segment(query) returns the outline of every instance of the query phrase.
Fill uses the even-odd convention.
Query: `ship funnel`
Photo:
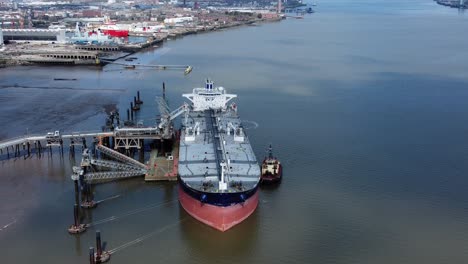
[[[213,90],[213,81],[212,81],[208,79],[206,81],[205,89],[208,90]]]

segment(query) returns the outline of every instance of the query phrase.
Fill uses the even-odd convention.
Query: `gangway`
[[[87,173],[83,176],[87,182],[97,181],[101,181],[114,180],[123,179],[132,177],[143,176],[145,175],[145,172],[141,170],[140,171],[130,170],[128,171],[115,171],[97,172]]]
[[[125,156],[125,155],[118,152],[109,148],[99,144],[99,145],[96,146],[96,149],[109,156],[124,163],[130,164],[138,168],[145,170],[147,169],[146,165],[137,161],[132,158]]]
[[[6,149],[10,147],[13,147],[17,145],[22,145],[28,143],[39,141],[46,141],[52,137],[49,135],[42,135],[38,134],[36,135],[28,135],[24,136],[6,140],[0,142],[0,150]],[[73,132],[75,133],[54,136],[54,141],[59,141],[65,139],[79,138],[88,137],[108,137],[113,136],[114,132]]]
[[[118,65],[134,69],[137,67],[148,68],[153,68],[163,70],[182,70],[183,68],[185,75],[189,74],[193,69],[193,67],[189,65],[165,65],[145,64],[133,64],[117,62],[109,60],[101,59],[101,61],[105,62],[105,63]]]
[[[142,169],[138,167],[131,164],[123,163],[118,162],[114,161],[99,159],[90,159],[90,164],[97,166],[118,170],[141,171]]]

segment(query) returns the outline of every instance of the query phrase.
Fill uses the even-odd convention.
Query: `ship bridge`
[[[205,88],[194,88],[192,93],[188,94],[183,94],[183,96],[191,101],[192,105],[193,111],[203,111],[211,109],[215,109],[226,110],[227,104],[232,99],[238,96],[234,94],[227,94],[223,87],[214,87],[214,83],[210,80],[206,80]]]

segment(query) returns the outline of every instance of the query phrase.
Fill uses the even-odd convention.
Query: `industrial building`
[[[65,30],[61,29],[56,30],[48,29],[2,29],[3,41],[40,41],[60,43],[65,43],[66,39]]]

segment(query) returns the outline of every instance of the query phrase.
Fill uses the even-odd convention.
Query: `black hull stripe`
[[[217,206],[225,207],[230,206],[244,202],[251,197],[257,192],[258,188],[258,184],[252,189],[241,192],[231,193],[214,193],[204,192],[191,188],[185,184],[186,183],[179,178],[178,182],[184,192],[191,196],[193,198],[200,201],[200,202],[209,204]]]

